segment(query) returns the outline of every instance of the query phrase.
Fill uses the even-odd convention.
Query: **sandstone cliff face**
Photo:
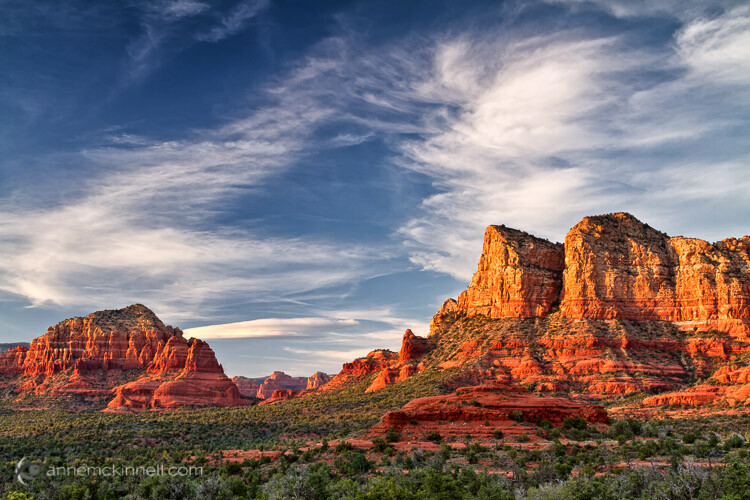
[[[457,306],[469,316],[480,314],[493,318],[508,317],[530,317],[547,315],[558,301],[562,285],[562,274],[564,266],[564,254],[562,245],[551,242],[505,226],[489,226],[485,233],[483,249],[476,272],[468,289],[459,296]]]
[[[19,346],[0,353],[0,374],[9,375],[17,375],[23,373],[23,366],[29,349],[26,347]]]
[[[255,378],[250,378],[242,376],[234,376],[231,380],[235,383],[242,396],[254,398],[257,396],[257,393],[260,386],[267,377]]]
[[[163,348],[159,349],[154,360],[149,366],[146,375],[132,382],[113,388],[115,398],[109,403],[108,408],[150,409],[173,408],[214,405],[221,406],[237,406],[247,404],[242,398],[237,386],[226,376],[217,361],[213,350],[201,339],[191,339],[187,341],[180,337],[172,337]]]
[[[620,318],[641,320],[650,319],[671,321],[681,326],[705,330],[713,328],[744,336],[750,328],[750,238],[729,239],[713,244],[693,238],[670,237],[649,227],[628,214],[618,213],[603,216],[587,217],[572,229],[566,237],[564,283],[561,311],[564,315],[577,318]]]
[[[83,317],[71,318],[49,328],[46,334],[34,340],[28,350],[20,348],[1,354],[0,374],[14,377],[10,382],[22,396],[29,393],[46,398],[62,393],[73,393],[93,397],[103,397],[114,393],[114,398],[109,404],[109,408],[175,408],[184,406],[225,405],[245,404],[233,382],[226,377],[213,352],[205,342],[196,339],[186,340],[179,329],[164,325],[152,311],[139,303],[122,309],[101,311]],[[125,384],[121,383],[139,373],[141,378]]]
[[[451,315],[483,315],[491,318],[538,317],[550,314],[558,303],[563,316],[572,318],[654,320],[671,321],[683,329],[720,330],[744,339],[750,331],[750,237],[730,238],[713,244],[694,238],[670,237],[639,221],[628,213],[615,213],[585,218],[566,235],[564,247],[502,226],[488,226],[478,269],[468,289],[461,294],[456,304],[447,301],[431,322],[431,334],[435,333],[441,321]]]
[[[343,364],[342,369],[329,383],[323,386],[323,390],[329,390],[337,388],[351,380],[362,376],[378,372],[388,367],[390,362],[397,359],[398,354],[386,349],[371,351],[366,357],[356,359],[352,362]]]

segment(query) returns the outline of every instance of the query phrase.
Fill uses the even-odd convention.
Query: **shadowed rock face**
[[[198,339],[185,340],[179,329],[164,325],[152,311],[139,303],[122,309],[98,311],[87,316],[67,319],[49,328],[45,335],[33,340],[28,349],[19,348],[0,354],[0,374],[13,377],[20,395],[28,393],[43,397],[51,397],[61,393],[74,393],[86,396],[104,396],[114,393],[114,398],[109,404],[109,408],[175,408],[183,406],[224,405],[244,404],[237,388],[225,375],[209,345]],[[142,377],[126,384],[121,383],[140,373]]]
[[[564,247],[503,226],[491,226],[486,230],[482,256],[469,288],[460,295],[456,304],[446,303],[437,315],[457,312],[469,317],[479,314],[494,318],[547,316],[559,302],[563,317],[600,319],[665,320],[684,328],[715,329],[744,337],[750,330],[750,237],[730,238],[713,244],[694,238],[670,237],[639,221],[630,214],[616,213],[600,216],[586,217],[567,234]]]

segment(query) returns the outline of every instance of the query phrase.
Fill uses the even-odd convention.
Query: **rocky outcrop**
[[[10,350],[18,347],[22,347],[28,349],[31,345],[27,342],[18,342],[14,343],[0,343],[0,354],[4,353]]]
[[[656,320],[670,321],[687,328],[716,329],[744,337],[750,328],[750,237],[732,238],[713,244],[694,238],[676,237],[671,238],[625,213],[584,218],[566,236],[564,284],[561,312],[573,318]]]
[[[267,377],[255,378],[250,378],[242,376],[235,376],[231,379],[235,384],[243,397],[248,397],[253,398],[257,397],[257,393],[260,386]]]
[[[422,337],[419,337],[414,334],[411,329],[407,329],[402,339],[402,346],[399,352],[398,362],[402,364],[411,362],[420,359],[428,349],[428,340]]]
[[[438,311],[431,319],[428,336],[428,338],[437,333],[438,329],[456,315],[459,311],[458,305],[456,299],[450,298],[445,300],[441,307]]]
[[[535,423],[545,418],[553,425],[559,425],[568,417],[580,417],[591,423],[607,423],[609,419],[603,407],[595,405],[584,405],[566,398],[533,395],[520,387],[499,382],[491,382],[486,384],[461,388],[451,394],[419,398],[411,401],[400,409],[386,413],[378,424],[371,429],[372,435],[383,435],[391,426],[396,432],[414,437],[423,437],[432,432],[438,432],[442,437],[471,435],[475,438],[490,437],[496,429],[502,429],[505,434],[519,434],[529,430],[517,424],[522,422]]]
[[[0,354],[0,374],[9,375],[17,375],[23,373],[24,364],[28,351],[27,347],[19,346],[10,349],[1,353]]]
[[[323,372],[317,372],[308,378],[305,390],[309,391],[318,389],[325,385],[333,379],[333,376],[330,375]]]
[[[655,395],[644,399],[643,404],[647,406],[701,406],[711,404],[721,404],[727,406],[743,405],[750,406],[750,366],[741,367],[733,364],[728,364],[718,370],[704,383],[684,390]]]
[[[469,316],[480,314],[493,318],[508,317],[528,317],[543,316],[549,313],[558,301],[562,285],[562,276],[564,265],[564,254],[562,245],[532,236],[524,232],[502,226],[488,226],[485,233],[483,249],[476,272],[468,289],[459,295],[457,306]]]
[[[372,351],[365,357],[356,359],[352,362],[343,364],[342,370],[327,384],[322,389],[327,390],[334,389],[346,384],[353,379],[357,379],[362,376],[376,373],[388,367],[390,362],[398,359],[398,354],[386,349]]]
[[[292,389],[278,389],[274,390],[270,397],[259,403],[261,405],[272,404],[289,399],[295,398],[301,394],[301,391],[296,390]]]
[[[409,329],[407,329],[402,339],[402,346],[397,357],[391,356],[383,368],[379,371],[377,376],[365,391],[370,392],[379,390],[385,387],[405,380],[414,374],[424,370],[425,365],[419,362],[432,346],[432,342],[426,338],[417,336]]]

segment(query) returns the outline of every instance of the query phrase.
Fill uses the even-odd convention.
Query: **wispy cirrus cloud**
[[[226,300],[237,300],[255,295],[270,302],[345,283],[367,274],[374,250],[354,245],[341,245],[313,237],[268,235],[260,231],[220,225],[217,220],[228,202],[261,186],[267,178],[281,173],[309,151],[320,149],[311,145],[312,133],[333,111],[318,103],[315,94],[296,88],[292,80],[281,93],[277,84],[269,104],[212,130],[195,130],[189,138],[171,141],[156,141],[134,136],[116,136],[112,143],[86,149],[66,160],[92,165],[93,176],[82,183],[61,185],[58,192],[47,190],[51,197],[41,200],[17,192],[0,203],[0,251],[6,256],[0,264],[0,290],[27,299],[33,306],[50,305],[98,308],[103,304],[147,303],[170,320],[201,317]],[[44,188],[33,186],[37,195]]]
[[[437,192],[422,201],[421,213],[400,229],[415,264],[467,280],[474,270],[482,231],[489,223],[505,223],[560,241],[568,229],[583,215],[626,209],[660,227],[680,231],[689,226],[702,237],[713,238],[747,231],[743,221],[750,209],[741,193],[750,188],[747,172],[748,144],[740,129],[748,125],[748,72],[750,27],[747,7],[737,7],[717,16],[691,18],[676,32],[671,45],[639,46],[623,35],[589,36],[580,30],[559,32],[545,37],[452,37],[436,42],[430,70],[420,75],[414,98],[439,105],[429,134],[400,143],[403,167],[430,177]],[[705,218],[706,207],[728,215],[719,226]],[[711,144],[718,141],[725,146],[720,153]]]
[[[213,8],[210,4],[194,0],[167,0],[137,4],[141,13],[140,17],[141,33],[126,46],[127,57],[124,83],[126,84],[143,79],[159,66],[165,54],[181,52],[197,42],[214,43],[237,33],[247,27],[248,23],[262,12],[269,5],[269,0],[241,0],[226,11]],[[199,28],[194,28],[190,20],[197,16],[210,20],[208,29],[203,22]]]

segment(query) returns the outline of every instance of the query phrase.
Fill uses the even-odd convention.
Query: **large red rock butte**
[[[490,226],[486,231],[482,256],[469,288],[460,295],[456,304],[446,303],[443,308],[471,316],[479,314],[494,318],[515,317],[542,317],[551,313],[558,303],[562,316],[573,318],[652,320],[670,321],[683,328],[716,329],[744,338],[750,329],[750,237],[731,238],[712,244],[695,238],[671,237],[652,228],[626,212],[586,217],[567,234],[564,247],[503,226]]]
[[[533,395],[521,387],[495,382],[490,382],[477,386],[463,387],[450,394],[420,398],[410,401],[400,409],[386,413],[378,424],[371,429],[371,434],[382,435],[391,427],[399,433],[406,433],[413,437],[423,437],[432,432],[438,432],[442,437],[470,434],[475,438],[489,437],[499,428],[506,434],[520,434],[529,430],[518,422],[536,423],[544,418],[554,425],[559,425],[567,418],[580,417],[591,423],[608,423],[608,416],[603,407],[595,405],[584,405],[565,398]]]
[[[224,374],[208,344],[200,340],[186,340],[179,329],[164,325],[152,311],[139,303],[122,309],[98,311],[87,316],[67,319],[47,329],[46,334],[33,340],[28,350],[21,347],[0,355],[0,372],[4,386],[11,386],[22,396],[29,393],[45,398],[64,393],[75,393],[87,396],[104,396],[112,393],[116,396],[108,405],[112,408],[171,408],[185,406],[220,405],[240,405],[245,403],[236,387]],[[125,384],[121,383],[138,375],[142,377]]]

